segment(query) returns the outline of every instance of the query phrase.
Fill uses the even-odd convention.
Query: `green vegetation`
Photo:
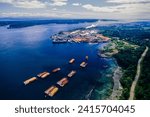
[[[113,38],[109,44],[103,48],[103,52],[106,56],[111,55],[117,59],[117,63],[122,67],[123,71],[123,75],[121,79],[120,80],[121,84],[122,84],[123,88],[122,97],[121,95],[120,99],[128,99],[129,97],[130,88],[134,79],[136,73],[136,69],[138,60],[139,59],[141,55],[144,50],[144,47],[136,46],[138,45],[131,44],[125,41],[114,38]]]
[[[97,27],[103,35],[110,37],[114,40],[111,41],[116,45],[118,45],[114,48],[120,51],[118,53],[113,55],[117,60],[118,64],[122,67],[123,71],[124,71],[123,76],[121,79],[121,83],[124,89],[122,94],[121,99],[128,99],[129,97],[130,88],[134,79],[136,72],[138,59],[139,59],[145,48],[147,45],[150,49],[150,22],[137,22],[133,23],[121,24],[110,26]],[[150,50],[149,50],[143,62],[141,71],[141,75],[139,79],[138,83],[136,87],[135,96],[136,99],[150,99],[150,55]],[[112,52],[112,50],[108,48],[104,48],[108,51],[105,52]],[[123,41],[124,41],[130,43],[129,45],[125,45]],[[132,45],[135,44],[139,46],[132,47],[134,48],[128,46]],[[122,40],[121,42],[116,41],[117,39]]]
[[[124,71],[123,75],[120,81],[123,87],[123,90],[122,95],[120,99],[128,99],[129,97],[130,88],[135,77],[137,64],[138,60],[139,59],[141,55],[144,50],[144,48],[142,47],[140,47],[136,49],[127,49],[127,48],[123,50],[122,50],[117,54],[113,56],[116,58],[119,65],[120,66],[121,66]]]

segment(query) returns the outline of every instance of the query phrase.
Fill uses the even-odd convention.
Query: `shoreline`
[[[109,100],[118,100],[122,94],[123,88],[121,85],[120,80],[121,79],[123,74],[121,66],[120,68],[118,65],[113,74],[113,87],[111,95],[106,99]]]
[[[100,47],[98,55],[104,58],[114,58],[114,62],[116,65],[116,67],[113,73],[112,72],[113,76],[112,74],[113,84],[113,88],[111,89],[112,91],[108,97],[107,96],[106,100],[119,100],[122,94],[123,88],[121,85],[120,80],[122,78],[123,74],[122,68],[117,64],[117,62],[116,58],[113,57],[114,54],[117,54],[112,52],[110,56],[106,55],[106,53],[100,53],[102,49],[104,49],[105,46],[108,46],[108,43],[106,44],[101,48]]]

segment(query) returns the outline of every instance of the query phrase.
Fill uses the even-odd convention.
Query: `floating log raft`
[[[47,72],[43,72],[41,73],[40,73],[36,76],[40,77],[46,73]]]
[[[61,68],[57,68],[51,71],[53,72],[54,73],[55,73],[61,70]]]
[[[75,59],[74,58],[70,60],[69,63],[71,64],[75,62]]]
[[[76,73],[75,69],[74,71],[73,69],[68,75],[69,78],[73,77]]]
[[[24,82],[25,85],[29,84],[35,81],[36,80],[38,79],[35,77],[33,77],[25,81]]]
[[[48,72],[43,72],[37,75],[37,76],[41,78],[45,78],[49,76],[51,74]]]
[[[84,57],[86,58],[87,61],[89,57],[88,56]]]
[[[80,65],[80,67],[81,67],[85,68],[87,65],[87,63],[86,62],[82,62]]]
[[[57,93],[59,89],[55,86],[52,86],[46,90],[45,93],[46,94],[51,97],[52,97]]]
[[[69,82],[67,78],[64,78],[59,81],[56,83],[60,86],[63,87]]]

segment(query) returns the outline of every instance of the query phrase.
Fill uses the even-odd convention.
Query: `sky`
[[[79,18],[102,19],[150,19],[150,0],[0,0],[0,16],[1,18],[6,17],[39,17],[58,18]]]

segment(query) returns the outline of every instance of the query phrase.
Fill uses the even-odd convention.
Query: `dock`
[[[80,65],[80,67],[85,68],[86,67],[88,63],[84,62],[83,61]]]
[[[71,64],[75,62],[75,59],[74,58],[70,60],[69,63]]]
[[[73,77],[76,73],[75,69],[74,71],[73,69],[68,75],[69,78]]]
[[[25,85],[29,84],[35,81],[36,80],[38,79],[35,77],[33,77],[25,81],[24,82]]]
[[[52,97],[58,92],[58,88],[57,87],[53,85],[54,86],[52,86],[45,91],[44,93],[51,97]]]
[[[49,76],[51,74],[48,72],[43,72],[37,75],[37,76],[41,78],[45,78]]]
[[[57,68],[51,71],[53,72],[54,73],[55,73],[61,70],[61,68]]]
[[[67,78],[62,78],[61,80],[56,83],[60,86],[63,87],[69,82]]]

